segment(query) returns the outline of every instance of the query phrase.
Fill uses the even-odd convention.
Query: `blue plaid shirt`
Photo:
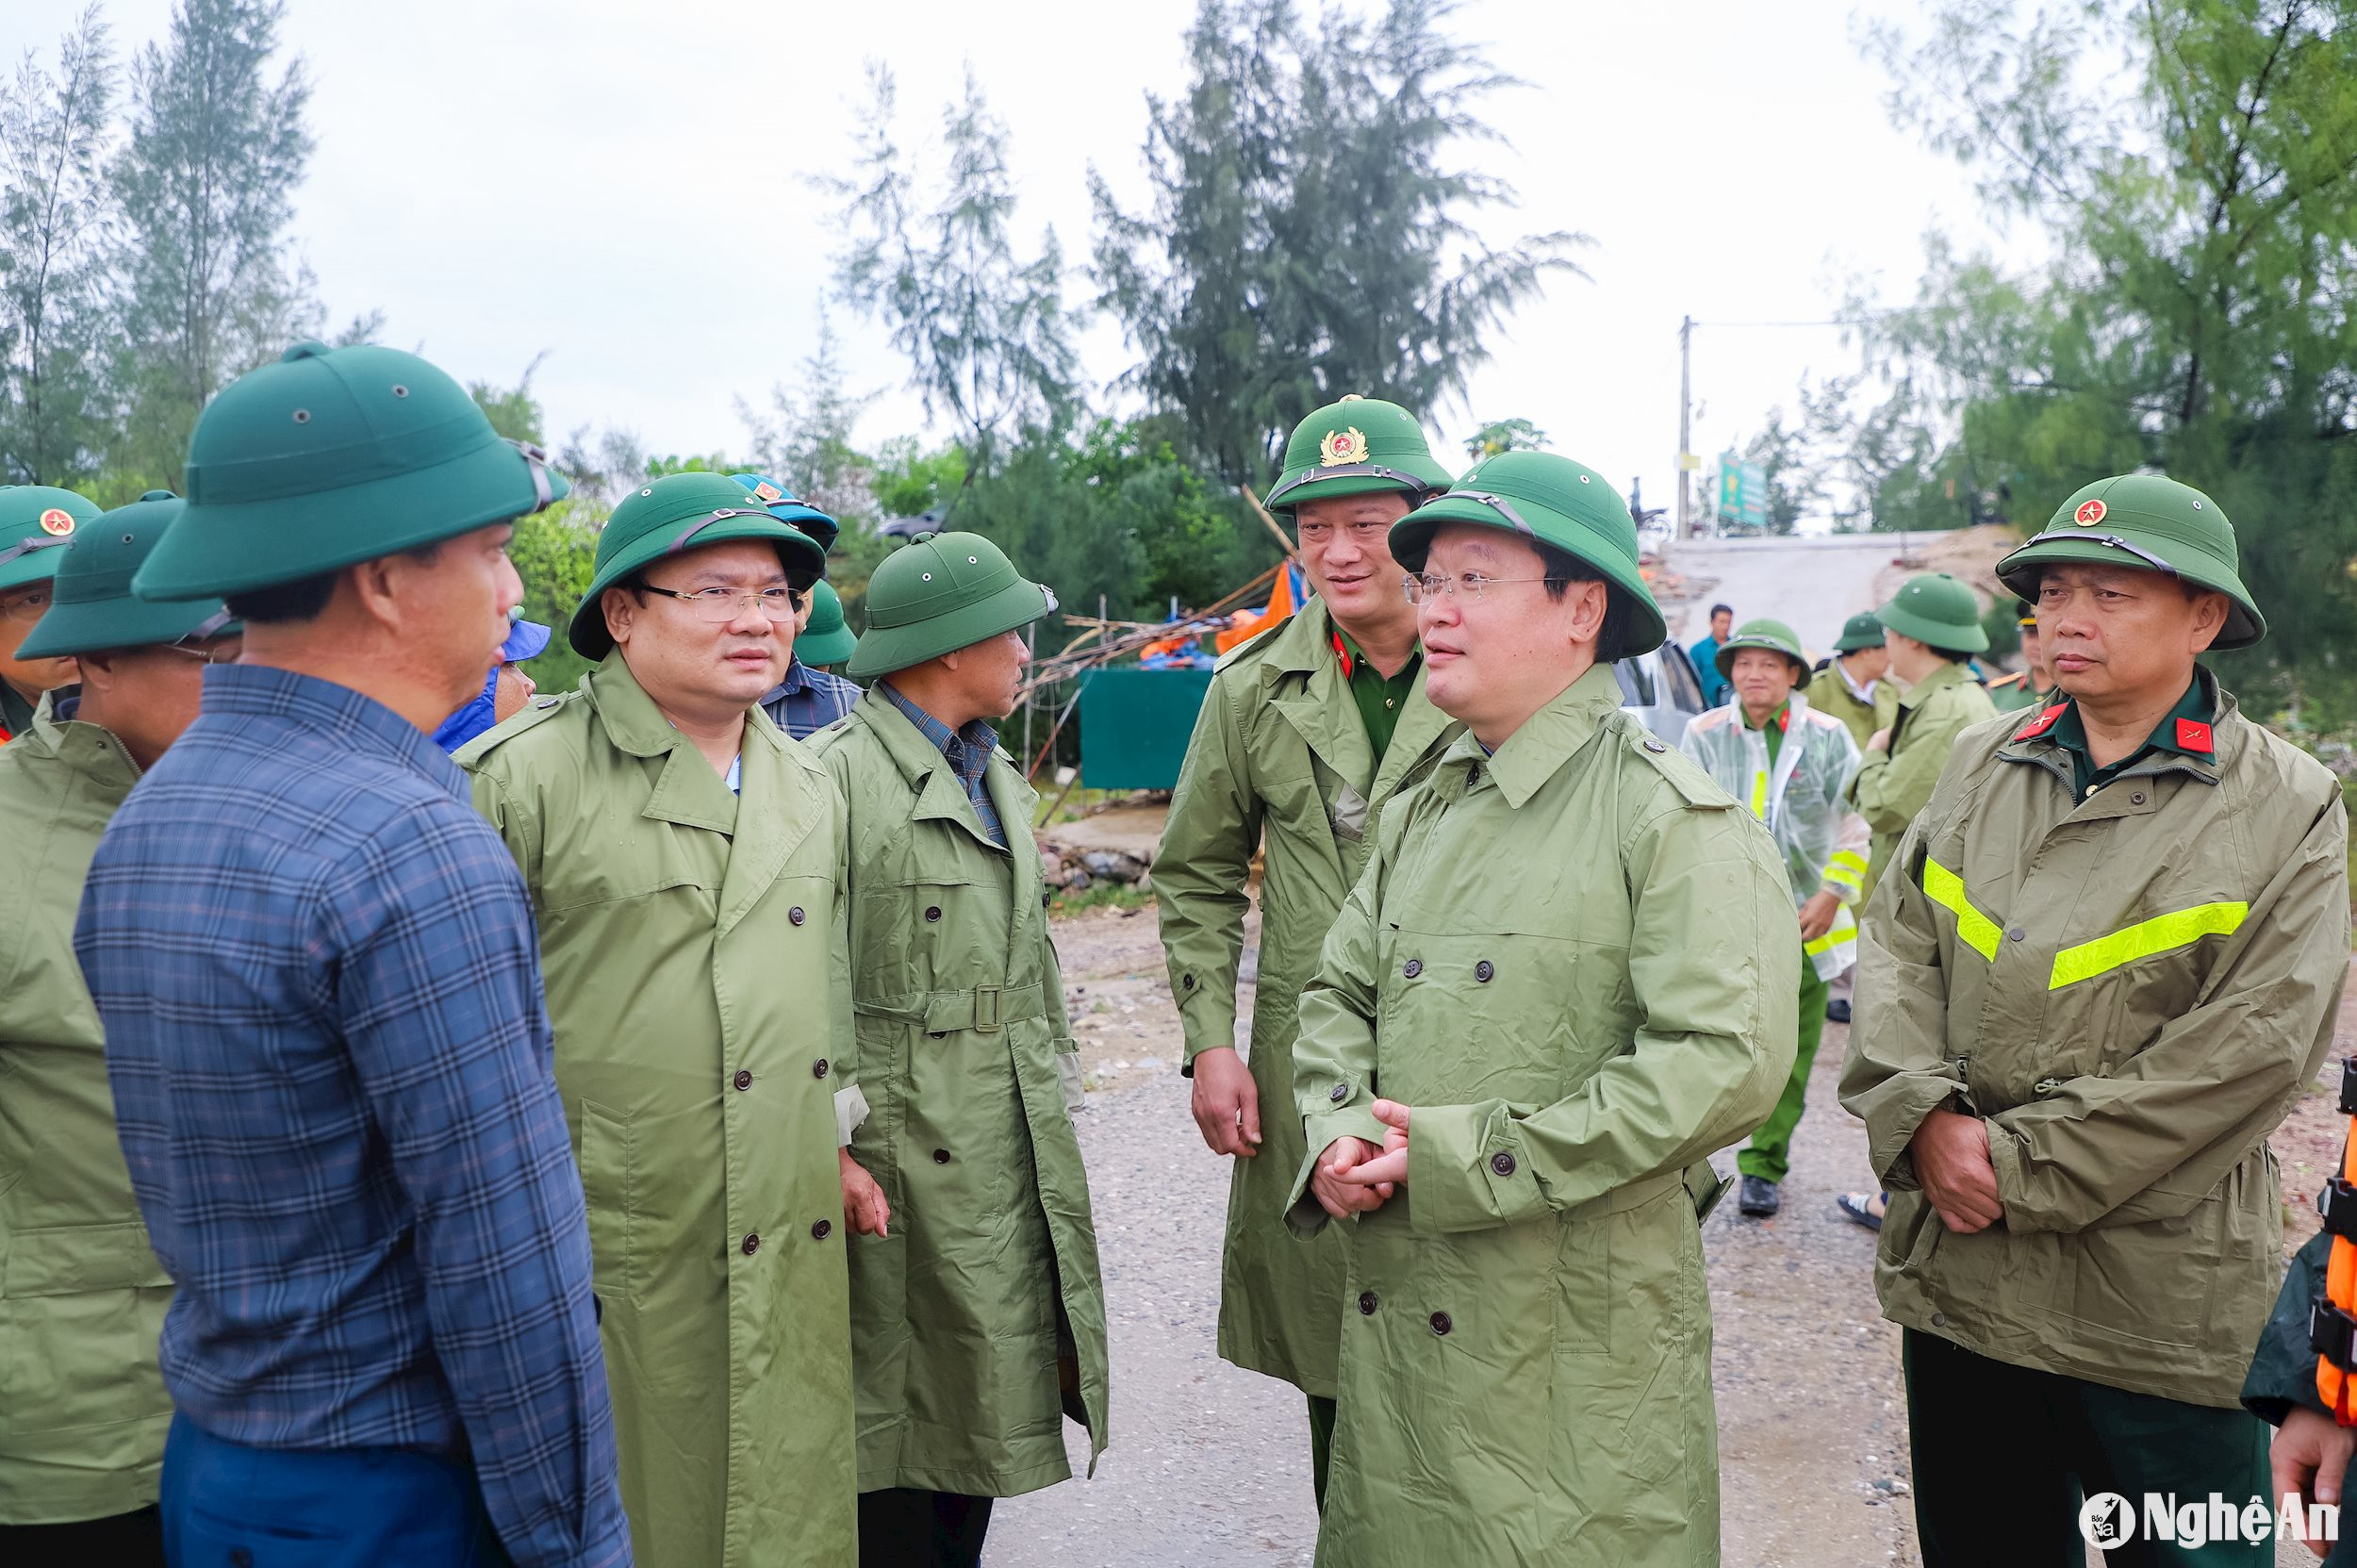
[[[989,795],[985,782],[986,769],[998,743],[996,730],[977,718],[955,731],[904,697],[885,679],[878,680],[876,689],[913,722],[927,740],[942,751],[976,810],[987,836],[1002,848],[1010,843],[1002,821]]]
[[[824,670],[815,669],[793,657],[783,681],[762,697],[759,704],[790,737],[800,740],[850,713],[863,693],[855,683]]]
[[[275,668],[228,665],[206,669],[202,714],[110,822],[89,873],[74,947],[104,1023],[120,1137],[153,1246],[178,1286],[160,1338],[162,1375],[178,1409],[213,1435],[258,1446],[321,1449],[387,1445],[471,1459],[499,1534],[517,1564],[628,1564],[631,1555],[593,1303],[585,1206],[559,1100],[526,890],[503,841],[470,807],[459,772],[420,731],[345,686]]]

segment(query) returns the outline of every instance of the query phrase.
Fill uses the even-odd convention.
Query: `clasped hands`
[[[1379,1208],[1408,1178],[1410,1107],[1380,1098],[1372,1105],[1373,1115],[1386,1127],[1381,1147],[1355,1135],[1334,1139],[1319,1156],[1311,1176],[1310,1192],[1331,1218],[1343,1219]]]
[[[1975,1233],[2004,1218],[1990,1150],[1987,1125],[1978,1116],[1941,1109],[1932,1111],[1915,1131],[1908,1145],[1916,1175],[1928,1200],[1950,1230],[1959,1233]]]

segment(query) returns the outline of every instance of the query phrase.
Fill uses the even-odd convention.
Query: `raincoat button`
[[[748,1091],[753,1082],[753,1075],[748,1070],[740,1069],[733,1076],[732,1081],[734,1088],[740,1092]]]
[[[814,1063],[812,1070],[814,1078],[824,1080],[830,1072],[830,1062],[826,1059],[819,1059]]]
[[[945,1148],[936,1148],[932,1153],[932,1160],[939,1164],[945,1164],[950,1162],[950,1153]]]
[[[1191,990],[1195,987],[1195,979],[1192,974],[1188,974],[1183,977],[1183,987]]]
[[[1411,958],[1407,961],[1403,967],[1404,978],[1412,980],[1421,974],[1423,966],[1420,959]]]
[[[799,905],[789,909],[788,914],[789,922],[793,925],[799,927],[805,923],[806,916],[804,909]]]
[[[1449,1313],[1445,1312],[1437,1312],[1431,1314],[1429,1321],[1430,1328],[1435,1334],[1444,1336],[1451,1332],[1454,1324]]]
[[[740,1245],[742,1253],[748,1256],[753,1255],[759,1248],[762,1241],[756,1232],[749,1232],[744,1237]]]
[[[942,912],[939,906],[929,906],[925,912],[925,919],[929,922],[938,922],[942,916]]]
[[[1358,1307],[1362,1315],[1372,1315],[1376,1311],[1378,1298],[1373,1291],[1363,1291],[1358,1298]]]
[[[832,1225],[830,1220],[822,1218],[814,1223],[811,1228],[811,1235],[815,1240],[823,1241],[828,1238],[832,1230]]]
[[[1657,754],[1665,753],[1667,749],[1659,740],[1652,738],[1648,738],[1642,742],[1643,748],[1650,752]]]
[[[1492,980],[1495,971],[1492,963],[1485,960],[1477,963],[1475,970],[1476,981],[1486,983]]]
[[[2146,797],[2142,792],[2132,793],[2132,803],[2138,804],[2144,803]]]
[[[1936,1312],[1932,1316],[1931,1321],[1934,1327],[1945,1327],[1947,1322],[1944,1313]]]
[[[1492,1168],[1499,1177],[1510,1177],[1517,1169],[1515,1160],[1511,1153],[1503,1151],[1494,1155],[1491,1161]]]
[[[1346,1099],[1350,1093],[1347,1083],[1337,1083],[1330,1092],[1329,1098],[1332,1102],[1339,1103]]]
[[[2014,927],[2007,933],[2010,940],[2019,942],[2026,939],[2026,929],[2019,927]]]

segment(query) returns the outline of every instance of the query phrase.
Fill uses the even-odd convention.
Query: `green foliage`
[[[532,380],[547,355],[536,355],[512,388],[500,388],[483,380],[469,383],[468,392],[501,437],[536,445],[544,445],[542,408],[531,391]]]
[[[591,666],[567,645],[565,628],[591,582],[598,530],[585,522],[570,499],[517,520],[508,552],[525,588],[523,618],[553,627],[555,634],[546,651],[525,666],[543,690],[569,689]]]
[[[2000,596],[1985,607],[1980,618],[1980,624],[1989,639],[1988,659],[2009,661],[2021,648],[2019,620],[2024,605],[2009,594]]]
[[[1551,444],[1549,436],[1528,420],[1517,418],[1485,423],[1465,444],[1468,456],[1477,461],[1509,451],[1528,451],[1544,450]]]
[[[2220,662],[2257,707],[2308,704],[2338,724],[2357,720],[2356,599],[2346,567],[2357,548],[2357,35],[2339,8],[2289,0],[2107,0],[2031,9],[2003,0],[1944,0],[1920,38],[1879,27],[1867,40],[1892,74],[1894,114],[1970,169],[1992,217],[2031,221],[2052,239],[2050,262],[2019,271],[1936,243],[1913,308],[1856,319],[1896,394],[1874,417],[1887,459],[1876,521],[1937,509],[2039,528],[2072,489],[2105,474],[2151,466],[2211,492],[2237,524],[2245,576],[2273,627],[2266,644]]]
[[[1201,0],[1188,39],[1193,80],[1178,100],[1150,99],[1146,157],[1154,196],[1144,213],[1124,210],[1102,177],[1091,174],[1097,223],[1093,273],[1140,360],[1124,380],[1178,425],[1178,447],[1206,471],[1231,484],[1264,485],[1276,470],[1285,435],[1303,414],[1349,391],[1385,397],[1425,414],[1465,391],[1467,372],[1487,359],[1493,331],[1554,272],[1579,272],[1571,256],[1586,238],[1556,230],[1492,250],[1475,234],[1475,216],[1512,203],[1512,190],[1461,149],[1497,140],[1475,109],[1483,97],[1513,83],[1475,50],[1444,36],[1452,0],[1393,0],[1371,21],[1329,9],[1308,21],[1290,0]]]
[[[949,509],[968,479],[967,453],[954,442],[927,453],[915,437],[898,437],[882,443],[873,459],[868,482],[874,502],[885,519],[910,518]]]

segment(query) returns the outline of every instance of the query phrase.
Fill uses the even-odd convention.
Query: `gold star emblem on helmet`
[[[74,533],[75,524],[72,515],[60,508],[51,508],[43,511],[39,518],[39,524],[46,533],[54,536],[63,536]]]
[[[1331,467],[1365,462],[1368,456],[1368,444],[1364,434],[1354,426],[1341,431],[1327,433],[1321,440],[1321,462],[1323,466]]]

